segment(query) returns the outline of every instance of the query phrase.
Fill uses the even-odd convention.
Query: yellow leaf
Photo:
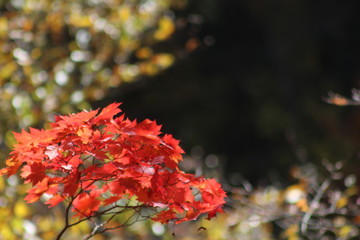
[[[73,25],[77,27],[88,27],[92,26],[92,23],[89,16],[81,16],[76,14],[72,14],[70,17],[70,21],[69,21],[71,25]]]
[[[53,222],[53,221],[49,220],[51,219],[44,217],[42,217],[38,220],[37,225],[38,226],[40,231],[46,232],[50,232],[51,229],[54,229]]]
[[[101,235],[99,234],[94,236],[94,240],[105,240],[106,239],[104,235]]]
[[[119,16],[121,21],[125,21],[130,17],[131,13],[130,8],[126,6],[122,7],[119,11]]]
[[[341,197],[336,203],[336,207],[338,208],[342,208],[346,206],[348,202],[348,198],[346,197]]]
[[[152,56],[153,52],[152,51],[149,47],[143,47],[136,51],[136,57],[140,59],[146,59]]]
[[[8,63],[4,66],[1,68],[0,73],[0,81],[2,81],[2,80],[7,78],[10,77],[17,68],[17,64],[14,62],[10,62]]]
[[[164,69],[170,66],[174,63],[174,57],[170,54],[156,54],[152,59],[153,62],[159,67]]]
[[[352,230],[352,226],[346,225],[342,227],[341,227],[338,234],[340,236],[338,237],[344,238],[348,236],[351,232]]]
[[[23,219],[19,218],[13,218],[11,221],[10,226],[11,224],[11,229],[13,232],[14,233],[23,233],[24,231]]]
[[[20,217],[18,218],[23,218],[27,217],[30,213],[30,209],[29,208],[22,200],[18,200],[15,204],[14,209],[15,216]]]
[[[163,40],[167,39],[174,31],[175,30],[175,26],[171,18],[165,16],[159,20],[159,27],[157,31],[154,34],[155,39],[160,40],[160,41]]]
[[[41,239],[48,240],[52,240],[56,238],[56,233],[53,231],[46,231],[48,232],[44,232],[41,237],[43,238]]]
[[[4,225],[1,226],[0,231],[0,236],[3,238],[1,239],[14,240],[16,239],[16,237],[15,235],[9,226],[4,224]]]
[[[6,207],[2,207],[1,209],[0,207],[0,223],[5,222],[3,223],[7,223],[7,220],[6,219],[13,216],[11,216],[11,212],[10,208]]]
[[[5,187],[5,183],[4,178],[2,175],[0,178],[0,192],[4,192]]]
[[[41,48],[34,48],[31,53],[31,58],[33,59],[37,59],[42,55],[42,51]]]
[[[7,36],[8,32],[8,22],[6,17],[1,17],[0,20],[0,37],[4,37]]]
[[[299,226],[296,224],[294,224],[290,226],[283,232],[283,235],[282,233],[283,238],[290,240],[298,240],[300,239],[298,235],[299,230]]]
[[[79,234],[81,235],[82,234],[90,231],[90,227],[88,223],[85,221],[86,222],[82,222],[76,225],[70,229],[70,231],[71,233],[76,235]]]

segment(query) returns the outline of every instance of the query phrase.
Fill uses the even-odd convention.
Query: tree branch
[[[309,210],[306,212],[301,222],[301,231],[303,234],[306,233],[308,225],[308,223],[316,208],[318,207],[319,203],[319,202],[325,191],[329,186],[331,182],[331,180],[330,179],[326,179],[321,185],[314,198],[311,202]]]
[[[67,207],[66,206],[65,217],[65,224],[64,228],[60,231],[56,239],[56,240],[60,240],[62,236],[66,231],[68,228],[72,226],[72,225],[69,224],[69,215],[72,204],[75,198],[71,198],[71,199]]]

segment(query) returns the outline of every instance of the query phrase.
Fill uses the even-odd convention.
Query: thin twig
[[[119,226],[109,228],[105,228],[99,231],[99,228],[103,227],[106,224],[117,215],[120,213],[115,213],[107,220],[100,224],[96,225],[90,234],[83,238],[85,239],[82,240],[88,240],[92,237],[97,234],[102,233],[106,231],[113,230],[115,229],[129,226],[140,220],[138,220],[138,216],[133,222],[130,222],[130,221],[138,212],[136,208],[133,208],[134,212],[131,216],[128,217],[126,221],[122,224],[118,225]],[[121,211],[120,212],[121,214]]]
[[[69,215],[72,204],[75,198],[71,198],[71,199],[67,207],[66,206],[65,217],[65,225],[64,227],[60,232],[57,237],[56,240],[60,240],[62,236],[66,231],[70,226],[71,228],[71,224],[69,224]]]
[[[311,202],[309,210],[307,211],[302,219],[301,224],[301,231],[303,234],[306,233],[309,221],[315,210],[318,206],[321,198],[323,195],[325,191],[329,186],[331,182],[331,179],[328,178],[323,182],[317,192],[317,193],[314,198]]]

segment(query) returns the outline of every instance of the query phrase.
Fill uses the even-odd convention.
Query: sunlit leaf
[[[31,212],[30,208],[29,207],[24,201],[20,200],[19,200],[15,203],[14,208],[14,212],[16,217],[23,218],[27,217]]]

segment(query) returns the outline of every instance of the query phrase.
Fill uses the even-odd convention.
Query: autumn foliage
[[[25,200],[29,203],[37,202],[41,197],[46,198],[46,203],[49,207],[53,207],[63,202],[67,205],[68,216],[72,215],[81,219],[86,220],[96,216],[108,214],[112,216],[121,213],[120,209],[129,208],[144,208],[152,210],[151,219],[163,223],[173,222],[178,223],[195,219],[201,214],[205,213],[209,219],[215,216],[217,212],[221,212],[224,201],[225,193],[218,182],[213,179],[207,179],[182,172],[177,165],[182,159],[183,150],[179,145],[179,141],[167,134],[162,135],[160,131],[161,126],[150,120],[145,120],[141,122],[131,121],[122,115],[115,117],[120,112],[119,103],[113,103],[101,110],[85,111],[67,116],[57,116],[55,122],[51,124],[49,129],[41,130],[30,128],[29,132],[14,133],[17,143],[6,162],[6,167],[0,171],[1,175],[12,175],[20,171],[22,177],[26,183],[31,183],[33,187],[28,190]],[[137,204],[130,206],[129,202],[124,200],[136,199]]]

